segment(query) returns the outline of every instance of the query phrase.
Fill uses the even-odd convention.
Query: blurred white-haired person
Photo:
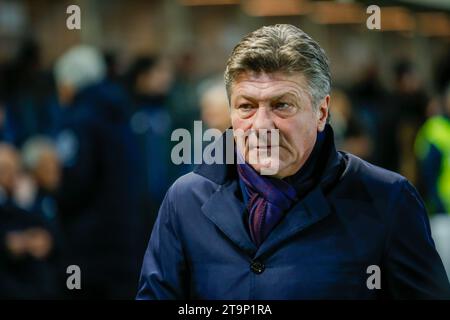
[[[215,78],[204,81],[199,87],[198,92],[199,90],[201,113],[201,117],[208,128],[214,128],[223,132],[231,126],[229,105],[226,91],[224,87],[222,78]]]
[[[100,51],[94,47],[86,45],[80,45],[70,49],[59,58],[54,67],[54,73],[59,97],[61,105],[66,105],[70,104],[79,92],[83,89],[93,84],[100,82],[105,78],[107,69],[104,59]]]
[[[61,176],[61,164],[57,153],[56,146],[52,139],[44,136],[35,136],[26,141],[22,149],[22,162],[24,167],[27,171],[32,179],[36,187],[35,194],[32,201],[29,205],[29,211],[39,215],[52,222],[56,218],[57,212],[56,204],[54,198],[56,192],[60,182]]]
[[[60,297],[59,285],[61,281],[59,279],[58,258],[59,252],[57,235],[45,220],[22,209],[17,205],[15,197],[17,187],[20,183],[21,169],[20,157],[16,149],[10,145],[0,143],[0,188],[2,192],[0,200],[0,299],[43,299]]]
[[[75,296],[87,299],[130,298],[134,295],[139,271],[137,230],[140,224],[139,208],[140,192],[137,182],[141,174],[136,165],[139,160],[137,143],[130,126],[130,100],[124,88],[118,83],[106,78],[106,70],[104,58],[100,51],[94,47],[82,45],[70,49],[57,60],[54,70],[59,96],[60,104],[64,106],[61,117],[61,124],[57,139],[57,149],[62,165],[61,182],[56,200],[65,242],[71,263],[79,266],[83,271],[83,290],[69,292]]]

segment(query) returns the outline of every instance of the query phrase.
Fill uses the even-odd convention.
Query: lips
[[[252,149],[256,149],[260,150],[269,149],[275,148],[280,146],[277,145],[272,145],[268,146],[254,146],[249,148]]]

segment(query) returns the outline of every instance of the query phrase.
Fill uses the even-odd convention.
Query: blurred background
[[[449,272],[450,254],[450,94],[450,0],[356,1],[269,0],[70,0],[0,0],[0,298],[28,299],[133,298],[136,291],[140,265],[159,206],[169,186],[176,178],[192,169],[189,165],[175,165],[170,161],[171,133],[176,128],[193,129],[193,120],[204,120],[204,128],[229,128],[228,107],[222,77],[228,54],[244,35],[264,25],[288,22],[301,28],[321,44],[331,60],[333,87],[331,98],[331,120],[339,149],[351,152],[368,161],[406,176],[419,190],[428,208],[437,247]],[[368,30],[366,8],[373,3],[381,7],[381,30]],[[74,264],[81,268],[82,290],[68,290],[66,268]],[[81,30],[68,30],[66,7],[77,4],[81,10]]]

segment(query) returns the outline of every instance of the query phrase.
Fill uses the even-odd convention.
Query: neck
[[[320,155],[322,151],[326,135],[324,130],[323,132],[318,132],[315,144],[308,158],[301,168],[294,174],[290,176],[285,178],[286,182],[293,184],[297,181],[306,179],[311,176],[314,172],[318,162],[320,161]]]

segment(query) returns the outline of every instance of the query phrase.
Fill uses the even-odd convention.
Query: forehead
[[[299,73],[291,74],[281,72],[271,73],[244,72],[237,76],[231,87],[231,97],[234,98],[246,97],[261,100],[271,99],[285,95],[291,95],[300,98],[306,94],[306,81],[303,75]]]

